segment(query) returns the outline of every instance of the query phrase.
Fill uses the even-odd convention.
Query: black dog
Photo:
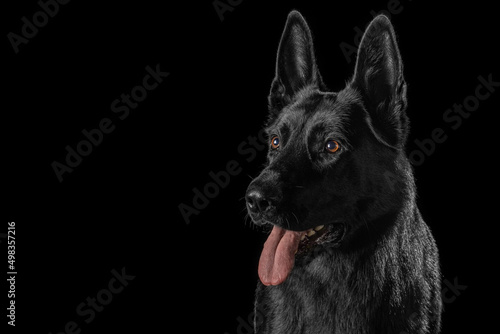
[[[252,181],[246,193],[247,208],[254,223],[273,228],[262,250],[258,271],[260,279],[256,293],[254,326],[256,333],[350,333],[436,333],[440,331],[441,302],[438,254],[435,242],[416,205],[416,191],[410,163],[405,154],[405,144],[409,126],[406,114],[406,86],[403,76],[403,66],[392,25],[386,16],[378,16],[368,26],[360,44],[354,76],[340,93],[328,92],[317,69],[310,30],[300,13],[294,11],[289,14],[278,50],[275,75],[269,97],[269,117],[266,127],[269,138],[268,164],[259,176]]]

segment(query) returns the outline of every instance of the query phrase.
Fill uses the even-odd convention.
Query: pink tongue
[[[287,277],[294,266],[295,256],[301,237],[305,232],[297,232],[283,229],[277,226],[274,226],[272,231],[265,243],[263,248],[259,262],[258,272],[261,282],[265,285],[277,285],[282,283]]]

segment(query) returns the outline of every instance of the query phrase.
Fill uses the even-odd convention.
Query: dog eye
[[[274,136],[271,140],[271,148],[274,149],[278,149],[279,147],[280,141],[278,136]]]
[[[340,146],[338,142],[334,140],[329,140],[326,142],[325,149],[328,153],[333,153],[337,152],[340,148]]]

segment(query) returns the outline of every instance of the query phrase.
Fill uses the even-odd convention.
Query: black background
[[[387,9],[388,1],[351,2],[315,1],[243,1],[225,13],[221,22],[211,0],[195,2],[121,2],[111,3],[73,1],[60,7],[58,13],[15,53],[6,35],[11,31],[20,35],[23,15],[30,19],[40,8],[35,0],[2,5],[4,72],[3,98],[4,172],[2,233],[6,231],[8,221],[16,221],[17,310],[16,331],[31,328],[41,333],[61,332],[68,321],[76,321],[82,333],[170,331],[190,333],[238,333],[239,317],[246,320],[252,309],[258,259],[265,236],[253,229],[245,219],[243,196],[251,177],[257,176],[265,160],[265,150],[249,161],[238,152],[238,146],[259,131],[266,117],[268,91],[274,72],[275,54],[288,12],[293,8],[302,12],[313,33],[318,64],[325,81],[333,92],[342,89],[354,70],[354,54],[349,63],[338,45],[343,42],[353,45],[357,27],[363,30],[372,17],[371,12]],[[495,304],[496,278],[493,267],[497,197],[493,177],[497,159],[494,144],[500,89],[493,93],[455,131],[442,120],[444,112],[475,92],[479,75],[500,82],[497,15],[492,5],[479,2],[438,5],[432,2],[401,0],[399,13],[392,15],[408,83],[409,115],[412,126],[406,151],[418,149],[414,141],[429,138],[433,128],[443,128],[448,138],[415,170],[421,213],[433,231],[440,250],[443,279],[467,286],[458,296],[448,290],[447,297],[457,297],[445,306],[443,333],[454,333],[468,328],[483,332],[497,320],[490,303]],[[53,161],[64,162],[66,144],[74,148],[83,139],[82,130],[96,128],[102,118],[110,118],[116,127],[60,184],[51,166]],[[209,172],[223,171],[230,160],[237,160],[243,170],[186,225],[179,211],[178,204],[192,205],[193,188],[201,189],[210,181]],[[147,66],[171,73],[124,121],[110,110],[110,103],[142,82]],[[136,277],[88,325],[76,312],[76,306],[108,286],[112,269],[121,270]],[[2,305],[7,305],[6,285]]]

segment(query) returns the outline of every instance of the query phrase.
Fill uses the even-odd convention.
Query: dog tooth
[[[314,230],[310,230],[307,234],[308,238],[309,237],[315,234],[316,232]]]
[[[318,225],[320,226],[316,226],[314,229],[315,231],[319,231],[319,230],[323,229],[324,225]]]
[[[306,235],[307,234],[303,234],[301,237],[301,241],[305,239]]]

